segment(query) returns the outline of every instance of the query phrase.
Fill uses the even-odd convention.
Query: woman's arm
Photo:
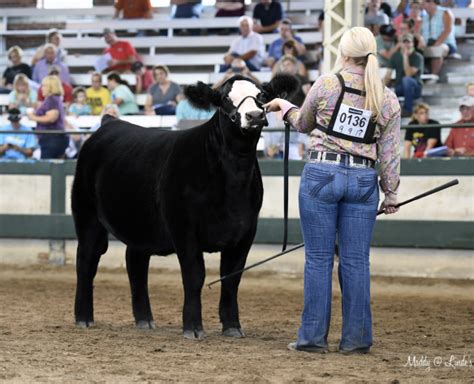
[[[405,140],[404,143],[404,158],[410,158],[411,152],[411,141]]]
[[[145,114],[150,115],[154,115],[155,113],[152,107],[152,98],[151,94],[147,94],[146,97],[144,109],[145,109]]]
[[[393,111],[390,111],[386,126],[382,128],[381,135],[377,141],[377,146],[378,160],[380,164],[380,186],[385,195],[384,206],[394,206],[397,202],[397,195],[400,178],[400,137],[401,109],[395,95],[390,102],[390,107]]]
[[[40,123],[45,124],[53,123],[57,121],[59,117],[59,111],[56,109],[51,109],[46,112],[45,115],[41,116],[36,115],[33,111],[27,114],[29,119],[36,122]]]

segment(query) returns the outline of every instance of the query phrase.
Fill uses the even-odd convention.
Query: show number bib
[[[349,106],[343,103],[341,103],[333,128],[333,131],[348,136],[361,139],[364,138],[369,125],[372,114],[371,111]]]

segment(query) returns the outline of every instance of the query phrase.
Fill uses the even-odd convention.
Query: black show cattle
[[[150,256],[177,253],[180,264],[184,289],[183,328],[185,338],[200,339],[204,336],[201,314],[201,292],[205,277],[204,252],[221,252],[220,274],[225,275],[243,268],[256,231],[258,215],[263,199],[262,181],[256,157],[256,147],[262,128],[267,123],[262,103],[295,90],[295,78],[278,76],[263,88],[241,76],[234,76],[215,91],[203,83],[186,88],[187,97],[196,105],[207,108],[213,105],[219,108],[208,122],[186,131],[167,131],[141,127],[108,116],[104,117],[100,129],[84,144],[79,156],[72,193],[72,209],[78,241],[77,256],[77,286],[75,304],[75,319],[78,327],[89,327],[93,322],[93,282],[101,255],[107,251],[109,232],[126,244],[126,264],[131,288],[133,312],[137,328],[155,328],[149,300],[147,280]],[[241,275],[222,281],[219,314],[225,336],[244,337],[239,320],[237,294]]]

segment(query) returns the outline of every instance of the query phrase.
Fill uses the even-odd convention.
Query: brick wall
[[[4,7],[36,7],[37,5],[37,0],[0,0],[0,8]]]
[[[114,4],[114,0],[93,0],[93,5],[96,6],[101,6],[112,5]]]

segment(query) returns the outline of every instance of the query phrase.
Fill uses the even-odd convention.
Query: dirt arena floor
[[[241,319],[247,338],[238,340],[221,337],[217,312],[219,288],[203,289],[203,315],[207,338],[197,342],[183,339],[181,335],[181,317],[182,291],[179,272],[152,270],[150,276],[151,301],[158,329],[154,331],[138,331],[133,327],[128,282],[125,270],[100,270],[95,283],[95,305],[96,327],[85,330],[73,326],[73,302],[75,287],[75,274],[73,266],[61,267],[38,266],[16,267],[0,265],[0,382],[13,383],[51,382],[56,383],[199,382],[244,383],[327,382],[428,383],[444,381],[450,383],[474,383],[473,329],[474,311],[472,281],[395,278],[372,278],[374,345],[371,354],[359,356],[345,356],[336,352],[341,327],[340,296],[335,288],[332,325],[329,338],[331,353],[318,355],[286,350],[287,343],[295,338],[302,305],[302,279],[266,273],[248,273],[243,280],[240,292]],[[209,274],[207,283],[217,276]]]

